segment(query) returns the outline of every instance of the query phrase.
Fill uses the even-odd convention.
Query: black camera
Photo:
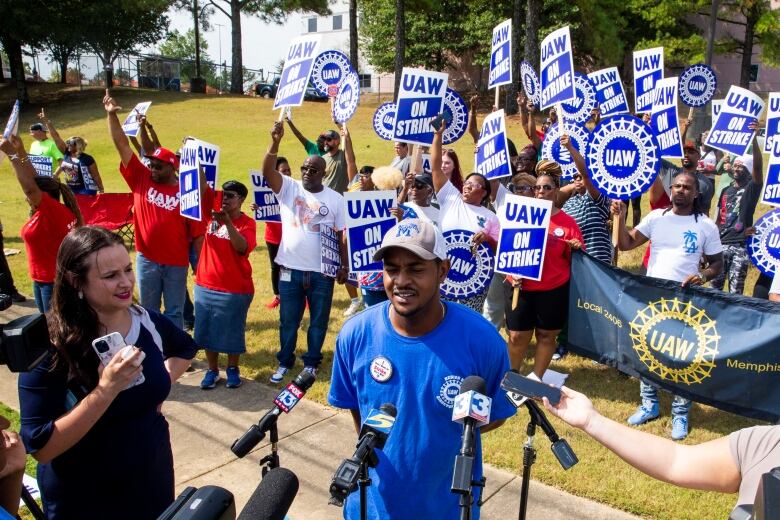
[[[110,347],[107,341],[105,340],[98,340],[95,344],[94,346],[98,353],[102,354],[109,351]]]
[[[23,372],[31,370],[43,359],[52,347],[49,336],[48,328],[45,316],[39,312],[31,315],[20,317],[0,326],[0,364],[5,364],[13,372]],[[7,309],[11,304],[11,299],[8,295],[0,294],[0,311]]]

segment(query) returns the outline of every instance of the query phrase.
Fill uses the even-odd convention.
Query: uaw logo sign
[[[679,93],[680,97],[685,104],[690,107],[700,107],[706,105],[713,97],[717,88],[717,78],[713,69],[703,64],[696,64],[685,69],[679,78]]]
[[[333,105],[333,119],[336,123],[343,124],[353,117],[358,107],[360,95],[359,78],[356,72],[352,71],[344,77],[339,87],[337,96]]]
[[[328,95],[328,86],[334,86],[338,87],[352,69],[349,59],[345,53],[334,50],[328,50],[319,54],[315,60],[312,67],[311,82],[313,87],[317,90],[320,95]]]
[[[593,183],[599,191],[608,197],[623,200],[635,198],[648,189],[658,174],[661,164],[657,141],[650,128],[639,119],[630,115],[616,115],[602,120],[594,129],[588,142],[586,160],[588,170],[591,174]]]
[[[671,299],[661,299],[651,303],[639,311],[633,321],[629,325],[633,349],[641,361],[651,373],[670,383],[689,385],[701,383],[710,376],[715,366],[715,359],[718,353],[719,336],[716,327],[716,322],[708,317],[706,310],[697,308],[690,302],[683,301],[675,297]]]
[[[443,233],[446,243],[448,260],[450,260],[450,268],[446,278],[440,289],[441,294],[448,298],[461,300],[466,299],[485,292],[493,274],[493,259],[489,248],[483,243],[476,247],[472,241],[474,233],[464,230],[451,230]]]
[[[565,125],[565,129],[562,129],[560,122],[557,122],[550,127],[542,143],[542,158],[555,161],[561,166],[563,178],[569,180],[577,172],[577,168],[568,150],[560,145],[561,130],[564,130],[569,136],[572,145],[580,154],[584,154],[589,138],[589,133],[584,125],[567,121]]]
[[[780,267],[780,209],[776,209],[762,216],[755,224],[755,234],[748,239],[747,244],[748,253],[752,261],[760,271],[766,275],[773,277]]]
[[[522,87],[528,99],[538,106],[540,102],[540,83],[538,75],[532,65],[526,61],[523,61],[520,66]]]
[[[466,130],[468,122],[468,109],[465,102],[459,94],[450,88],[447,87],[444,100],[444,109],[445,119],[449,116],[449,121],[451,121],[446,128],[442,137],[443,144],[448,145],[453,143],[460,139],[464,134]]]
[[[381,139],[389,141],[393,139],[394,124],[396,111],[396,104],[392,102],[385,102],[378,107],[375,112],[373,118],[373,127],[376,133]]]
[[[574,78],[574,83],[576,95],[574,100],[570,103],[562,103],[562,107],[568,122],[572,120],[578,123],[585,123],[591,116],[591,112],[596,106],[597,101],[596,96],[596,90],[588,77],[580,73],[575,73]]]

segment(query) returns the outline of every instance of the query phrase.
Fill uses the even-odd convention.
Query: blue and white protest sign
[[[450,267],[446,278],[440,287],[440,292],[442,296],[452,299],[463,300],[484,293],[487,289],[493,275],[493,257],[489,247],[484,242],[476,248],[476,253],[472,253],[473,244],[472,239],[474,233],[466,230],[451,230],[443,233],[445,239]]]
[[[602,117],[619,114],[629,113],[629,107],[620,75],[617,67],[610,67],[588,74],[588,76],[596,91],[596,98],[599,108]]]
[[[679,78],[679,94],[682,101],[689,107],[702,107],[712,99],[717,88],[717,78],[713,69],[703,64],[696,64],[685,69]]]
[[[185,217],[193,220],[202,221],[201,208],[201,192],[199,166],[198,140],[194,139],[189,139],[184,144],[181,150],[179,174],[179,204],[180,214]]]
[[[372,118],[373,127],[376,133],[381,139],[389,141],[393,140],[394,125],[395,121],[396,105],[394,102],[386,102],[378,106]]]
[[[716,121],[721,109],[723,102],[723,100],[712,100],[711,105],[711,119],[713,124]]]
[[[557,122],[549,127],[542,142],[541,158],[555,161],[561,166],[563,179],[570,180],[577,171],[577,168],[569,152],[565,147],[561,146],[560,139],[563,133],[561,124]],[[581,155],[585,154],[589,137],[589,133],[586,127],[582,124],[569,121],[565,123],[565,133],[569,136],[571,144]]]
[[[320,53],[314,61],[310,80],[313,87],[323,96],[329,95],[328,87],[333,86],[338,87],[342,81],[353,69],[348,57],[343,52],[335,50],[327,50]]]
[[[299,106],[303,103],[305,94],[320,44],[321,36],[315,34],[302,36],[292,40],[288,49],[284,66],[280,78],[274,102],[273,109],[291,106]]]
[[[755,234],[747,238],[747,250],[752,262],[764,274],[772,277],[779,272],[780,266],[780,209],[775,209],[763,215],[755,223]]]
[[[338,89],[338,93],[334,102],[332,112],[333,120],[340,124],[344,124],[353,117],[358,107],[360,96],[360,91],[359,78],[356,72],[352,71],[345,76]]]
[[[446,145],[452,144],[462,137],[466,131],[468,123],[468,108],[462,97],[453,89],[447,88],[444,103],[444,112],[445,119],[450,119],[442,137],[442,142]]]
[[[321,274],[335,278],[337,275],[338,270],[341,265],[339,239],[337,231],[331,226],[324,224],[320,224],[321,263]]]
[[[769,160],[764,181],[764,185],[761,202],[778,207],[780,207],[780,139],[766,139],[771,143],[769,153]]]
[[[487,178],[492,179],[512,175],[512,170],[508,150],[504,113],[503,109],[491,113],[484,118],[475,156],[475,170]]]
[[[18,99],[14,104],[3,133],[3,138],[8,139],[10,135],[18,135],[18,126],[20,107],[20,102]]]
[[[53,165],[52,158],[48,156],[28,154],[28,158],[30,162],[34,168],[37,176],[52,177],[53,175]]]
[[[633,58],[634,97],[635,105],[635,113],[651,112],[653,101],[653,93],[656,82],[663,78],[664,72],[664,54],[663,47],[659,47],[638,51],[633,51]]]
[[[561,105],[568,121],[573,121],[577,123],[585,123],[591,116],[591,112],[596,106],[597,101],[595,89],[586,75],[579,73],[575,73],[574,83],[575,87],[575,98],[569,102]]]
[[[375,272],[383,270],[383,261],[373,261],[373,254],[380,248],[383,237],[398,221],[390,210],[395,206],[396,196],[395,191],[366,191],[348,192],[344,193],[349,263],[349,272]]]
[[[775,136],[780,135],[780,93],[774,92],[769,94],[769,97],[767,103],[767,108],[765,132],[765,142],[763,150],[766,153],[770,153],[772,149],[772,141]]]
[[[706,137],[705,144],[716,149],[739,156],[746,154],[754,135],[754,131],[748,128],[751,122],[758,119],[764,107],[764,102],[759,96],[748,90],[737,86],[731,86],[711,130]]]
[[[512,82],[512,54],[511,50],[512,30],[512,19],[507,19],[499,24],[493,29],[491,51],[490,65],[488,83],[488,89],[492,89]]]
[[[432,172],[431,158],[430,154],[424,153],[421,154],[422,162],[422,166],[423,172],[431,174]]]
[[[505,199],[505,203],[497,209],[501,230],[498,242],[495,263],[495,271],[504,274],[517,276],[538,281],[541,280],[549,226],[552,210],[552,201],[508,194]]]
[[[254,220],[258,221],[277,222],[281,222],[280,211],[280,207],[275,195],[267,183],[267,179],[263,176],[261,171],[253,170],[249,170],[250,181],[250,185],[252,189],[254,203],[257,207],[254,212]]]
[[[138,116],[142,116],[146,114],[153,101],[148,101],[146,102],[142,102],[137,104],[128,115],[122,125],[123,131],[127,137],[137,137],[139,131],[140,125],[138,121]]]
[[[586,165],[594,186],[607,197],[622,200],[627,200],[637,197],[651,186],[660,169],[661,163],[657,141],[650,128],[639,119],[630,115],[615,115],[600,121],[591,133],[587,148]]]
[[[572,49],[569,27],[567,26],[553,32],[544,39],[541,46],[540,84],[541,88],[540,99],[540,109],[544,109],[559,103],[566,102],[574,99],[576,94],[574,84],[574,71]]]
[[[539,78],[533,66],[526,61],[522,61],[520,67],[522,88],[528,99],[535,105],[539,106],[540,102],[540,96],[541,90]]]
[[[217,190],[220,151],[220,147],[216,145],[197,139],[196,139],[198,154],[199,166],[203,168],[207,183],[212,189]]]
[[[447,86],[448,74],[404,67],[396,103],[396,118],[394,124],[393,140],[414,144],[429,146],[433,143],[434,130],[430,124],[433,118],[442,113]]]
[[[683,149],[679,124],[677,105],[678,78],[674,77],[660,79],[656,84],[654,94],[650,125],[658,142],[660,156],[668,158],[683,158]]]

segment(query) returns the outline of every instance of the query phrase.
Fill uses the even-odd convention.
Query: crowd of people
[[[561,164],[541,157],[541,142],[556,119],[554,109],[540,131],[535,127],[535,106],[520,95],[521,127],[529,143],[519,151],[510,140],[511,177],[491,180],[478,173],[464,174],[456,151],[442,149],[443,124],[436,130],[430,150],[430,171],[424,171],[421,151],[398,141],[388,166],[358,166],[348,128],[322,131],[315,142],[306,138],[288,118],[273,125],[262,162],[262,175],[278,201],[281,222],[264,224],[273,298],[265,306],[279,311],[279,350],[270,383],[280,384],[296,364],[298,334],[308,309],[303,369],[315,377],[321,366],[336,283],[344,285],[349,296],[348,320],[337,336],[328,402],[352,412],[357,430],[369,410],[385,402],[429,413],[399,415],[396,441],[386,449],[370,492],[370,515],[375,518],[404,517],[405,500],[422,481],[438,492],[429,495],[450,497],[448,468],[459,448],[460,427],[449,419],[461,379],[474,374],[486,380],[486,394],[493,398],[492,422],[480,431],[495,429],[514,411],[500,394],[500,379],[507,370],[524,371],[528,349],[536,338],[531,370],[540,379],[553,361],[565,355],[572,251],[581,249],[602,262],[613,263],[616,249],[627,251],[651,242],[645,260],[646,275],[690,285],[710,284],[742,294],[748,267],[746,245],[763,181],[762,155],[755,141],[750,155],[731,157],[686,140],[681,168],[667,161],[648,194],[652,211],[642,219],[634,204],[634,228],[626,227],[627,204],[607,198],[594,185],[583,158],[565,133],[559,141],[577,167],[572,179],[564,179]],[[63,141],[42,110],[30,131],[33,142],[28,151],[18,135],[0,141],[30,207],[30,217],[22,229],[37,308],[47,315],[53,349],[37,368],[19,377],[23,445],[39,462],[38,477],[48,518],[90,518],[118,488],[146,499],[130,502],[117,518],[155,518],[173,499],[173,467],[168,425],[159,407],[200,348],[209,363],[200,385],[206,391],[221,382],[220,354],[225,354],[225,387],[241,386],[240,357],[246,350],[245,328],[256,285],[249,256],[257,247],[256,220],[242,211],[250,191],[233,179],[212,190],[201,170],[203,220],[186,219],[179,213],[179,153],[162,145],[151,124],[141,116],[138,139],[126,137],[117,114],[121,107],[107,91],[103,100],[110,136],[120,160],[119,170],[134,198],[135,267],[121,237],[83,221],[76,196],[93,196],[105,190],[95,159],[85,153],[87,141],[78,135]],[[552,208],[542,279],[537,281],[496,274],[478,294],[464,298],[440,296],[449,266],[443,233],[454,230],[470,231],[472,244],[495,254],[500,231],[497,214],[510,194],[548,200]],[[349,279],[344,192],[395,189],[394,225],[373,257],[384,269]],[[601,419],[584,396],[566,388],[561,406],[548,408],[565,421],[582,428],[642,470],[672,483],[729,490],[739,486],[739,471],[718,487],[642,465],[624,444],[610,440],[619,427]],[[660,416],[657,389],[645,380],[640,382],[641,404],[627,422],[637,426]],[[117,331],[132,348],[101,364],[92,347],[95,339]],[[321,233],[336,235],[341,263],[334,277],[321,273]],[[678,441],[688,436],[690,400],[674,396],[671,438]],[[288,127],[306,152],[298,174],[278,150]],[[420,517],[453,517],[457,503],[430,500],[419,502]],[[37,175],[27,154],[51,156],[53,176]],[[0,288],[20,301],[6,262],[2,261]],[[122,471],[106,471],[104,454],[118,445],[128,445],[112,463]],[[477,98],[470,99],[469,132],[477,141]],[[188,318],[188,269],[194,270],[193,316]],[[347,517],[357,517],[354,496],[346,507]],[[771,283],[770,299],[780,299],[780,284]],[[716,192],[714,174],[730,179]],[[610,239],[609,226],[616,225],[617,244]],[[184,331],[193,320],[194,336]],[[19,446],[7,433],[6,444]],[[145,383],[132,386],[142,373]]]

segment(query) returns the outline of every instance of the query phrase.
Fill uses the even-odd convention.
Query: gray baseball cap
[[[447,259],[445,240],[440,230],[430,222],[418,219],[406,219],[399,222],[385,234],[381,245],[372,258],[376,261],[382,260],[387,250],[393,247],[403,248],[426,260],[433,260],[437,258],[443,260]]]

